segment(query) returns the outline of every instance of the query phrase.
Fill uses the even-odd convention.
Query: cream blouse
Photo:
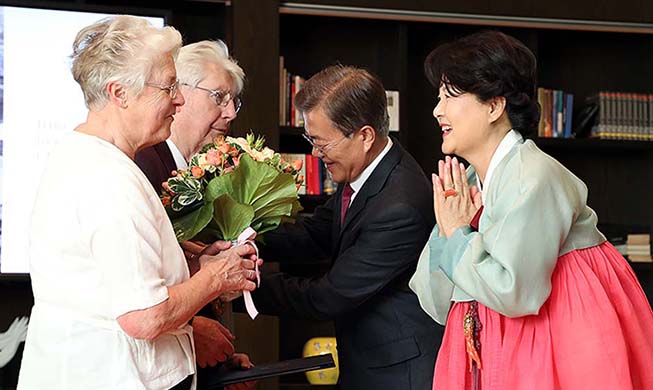
[[[187,325],[151,340],[133,339],[122,330],[116,319],[127,312],[149,308],[168,299],[168,287],[188,280],[189,274],[183,253],[176,240],[172,226],[157,195],[143,173],[128,157],[112,144],[92,136],[74,132],[62,141],[51,154],[36,198],[30,229],[30,270],[35,301],[30,320],[19,378],[18,389],[86,390],[91,389],[169,389],[196,371],[191,328]]]

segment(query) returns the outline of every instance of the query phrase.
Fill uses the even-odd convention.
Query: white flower
[[[243,151],[251,155],[252,150],[247,140],[241,137],[236,138],[230,137],[226,137],[226,142],[240,146]]]
[[[255,161],[262,162],[266,159],[265,158],[262,152],[256,150],[252,150],[248,153]]]
[[[265,160],[273,158],[275,153],[274,150],[271,149],[267,147],[265,147],[262,151],[262,155]]]

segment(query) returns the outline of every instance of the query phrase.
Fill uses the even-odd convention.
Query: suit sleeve
[[[313,263],[322,261],[330,255],[332,240],[334,197],[331,197],[324,206],[317,207],[312,217],[298,218],[296,223],[284,223],[277,229],[265,234],[261,255],[267,261],[280,261],[286,263]]]
[[[354,310],[375,295],[396,278],[415,266],[418,255],[428,236],[430,227],[417,210],[408,204],[396,203],[382,210],[374,211],[362,229],[354,245],[340,255],[329,272],[320,278],[306,278],[294,277],[281,273],[263,276],[261,288],[254,293],[256,306],[264,313],[280,315],[284,314],[322,320],[332,318]]]

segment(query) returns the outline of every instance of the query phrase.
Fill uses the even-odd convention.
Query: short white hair
[[[206,76],[206,64],[215,63],[224,69],[229,75],[233,81],[235,90],[230,92],[235,95],[239,95],[243,91],[245,75],[243,70],[229,54],[228,48],[224,42],[220,40],[215,41],[207,40],[186,45],[181,48],[175,64],[180,82],[196,87]]]
[[[181,34],[172,27],[157,28],[145,19],[133,16],[122,15],[102,19],[78,32],[73,44],[72,65],[73,76],[80,86],[83,92],[87,109],[100,109],[108,103],[109,99],[106,87],[109,82],[117,82],[125,86],[136,95],[140,94],[144,87],[154,68],[161,60],[163,55],[170,54],[175,59],[182,43]]]

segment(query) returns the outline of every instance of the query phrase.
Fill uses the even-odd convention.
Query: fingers
[[[469,190],[470,196],[473,199],[479,191],[477,186],[476,185],[472,185]]]
[[[251,291],[250,292],[255,290],[257,286],[255,285],[257,284],[250,280],[245,280],[245,281],[242,285],[241,291],[242,290],[247,291]]]
[[[478,189],[476,193],[472,195],[472,199],[474,206],[478,209],[483,205],[482,194]]]
[[[452,158],[446,155],[444,163],[444,170],[443,175],[440,175],[443,185],[444,190],[451,189],[455,189],[455,184],[453,180],[452,173]]]
[[[432,174],[433,191],[434,197],[434,210],[437,214],[437,211],[439,204],[440,199],[444,196],[443,193],[444,191],[443,184],[439,176],[435,174]]]
[[[257,263],[257,261],[255,261],[248,259],[243,259],[242,262],[242,267],[247,270],[254,270]]]
[[[180,244],[184,251],[189,253],[193,255],[199,255],[207,246],[200,242],[184,241]]]
[[[250,360],[248,355],[243,353],[234,353],[230,359],[230,365],[240,368],[247,369],[254,367],[254,365]]]
[[[462,192],[463,188],[463,183],[464,181],[462,177],[465,177],[461,173],[461,169],[462,163],[458,162],[457,158],[454,157],[451,161],[450,165],[449,165],[451,173],[453,184],[453,188],[459,192]]]
[[[236,338],[231,332],[231,331],[219,322],[217,321],[215,321],[215,325],[218,330],[227,338],[232,341],[236,339]]]
[[[212,255],[216,255],[221,252],[227,250],[232,247],[232,246],[231,242],[227,241],[218,240],[213,243],[205,248],[204,253],[205,254]]]
[[[243,257],[250,255],[255,255],[256,253],[256,248],[249,244],[244,244],[246,245],[239,245],[233,248],[234,251],[238,256]]]

